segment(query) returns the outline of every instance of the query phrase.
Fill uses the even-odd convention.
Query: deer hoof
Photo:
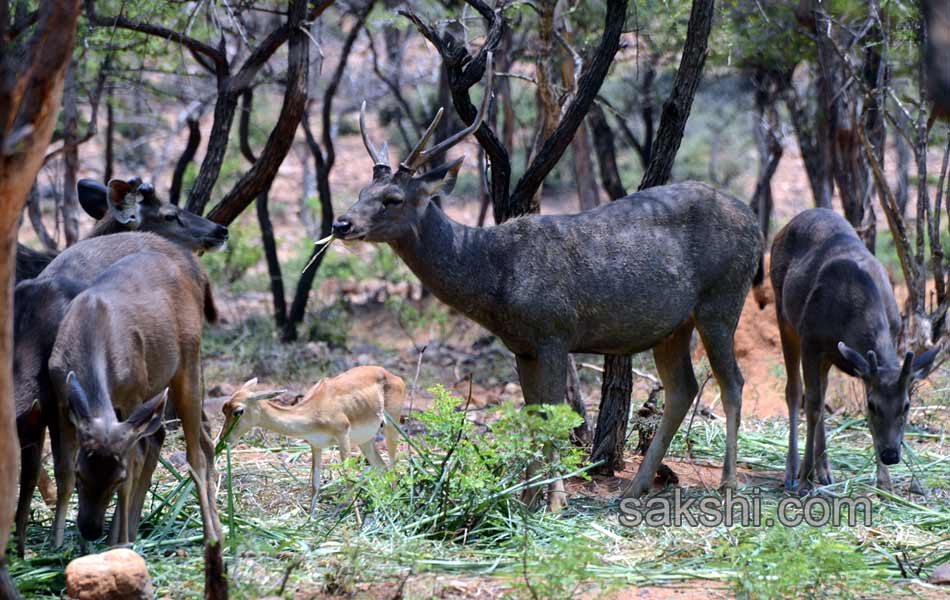
[[[633,481],[622,490],[621,496],[625,498],[638,498],[646,494],[651,488],[650,482],[644,483],[640,477],[636,477]]]
[[[784,489],[789,492],[794,492],[798,489],[799,481],[797,477],[786,477],[784,481]]]

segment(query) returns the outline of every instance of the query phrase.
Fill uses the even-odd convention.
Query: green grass
[[[434,582],[413,586],[412,581],[445,576],[446,578],[479,578],[490,589],[518,598],[569,598],[585,592],[595,597],[622,586],[698,586],[743,598],[906,597],[919,587],[935,566],[950,560],[950,427],[944,374],[935,376],[934,391],[915,401],[914,418],[906,434],[905,462],[891,470],[895,494],[876,494],[870,440],[862,415],[837,414],[827,419],[831,466],[837,482],[827,493],[836,495],[872,494],[872,526],[812,528],[806,525],[791,529],[775,525],[761,527],[624,527],[618,521],[618,501],[614,495],[575,495],[560,515],[524,509],[517,492],[525,485],[519,477],[539,435],[562,442],[570,426],[569,414],[546,420],[537,415],[527,417],[507,405],[465,415],[464,400],[435,388],[436,406],[421,418],[421,432],[412,436],[412,453],[403,452],[397,470],[386,474],[365,473],[362,458],[353,457],[341,465],[334,450],[315,516],[308,516],[310,447],[259,431],[248,436],[217,463],[222,478],[217,501],[225,534],[224,548],[234,599],[282,593],[361,595],[371,586],[391,598],[402,586],[405,598],[434,596]],[[171,432],[143,516],[142,536],[133,548],[146,557],[159,597],[200,598],[202,582],[201,524],[193,489],[183,470],[181,432]],[[785,419],[745,419],[739,441],[740,468],[750,482],[740,489],[749,495],[755,487],[769,516],[785,496],[781,486],[787,436]],[[80,553],[78,534],[69,526],[64,550],[52,551],[47,544],[51,512],[36,501],[27,560],[11,559],[11,573],[27,598],[59,598],[64,585],[62,569]],[[678,460],[671,465],[682,477],[695,468],[720,464],[724,450],[723,420],[695,419],[687,443],[685,428],[674,437],[670,455]],[[242,368],[270,351],[265,318],[206,336],[206,366],[214,364],[218,354],[240,354],[218,368]],[[281,360],[275,380],[312,381],[316,369],[287,349],[290,362]],[[566,447],[558,468],[562,474],[577,472],[583,455],[572,455]],[[915,474],[928,496],[910,495],[908,483]],[[435,383],[439,372],[423,369],[420,388]],[[684,492],[689,497],[717,493],[695,485]],[[652,369],[649,358],[637,357],[637,368]],[[403,428],[419,432],[420,424],[404,423]]]

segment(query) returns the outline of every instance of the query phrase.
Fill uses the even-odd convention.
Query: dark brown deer
[[[902,439],[910,404],[909,396],[912,383],[928,374],[940,346],[933,347],[916,357],[908,351],[901,362],[896,352],[902,319],[885,268],[868,250],[846,219],[829,209],[810,209],[798,214],[775,237],[772,245],[770,278],[775,292],[777,316],[787,374],[786,397],[789,413],[789,438],[784,486],[807,494],[816,482],[825,486],[834,482],[829,466],[823,415],[828,373],[832,365],[849,375],[861,378],[866,391],[868,424],[874,442],[878,488],[891,490],[888,466],[900,462]],[[799,467],[797,426],[799,409],[804,404],[807,428],[804,460]]]
[[[734,354],[733,335],[762,252],[762,240],[753,214],[744,203],[701,183],[685,183],[653,188],[580,214],[520,217],[491,228],[471,228],[450,220],[431,199],[452,191],[462,158],[420,175],[414,174],[429,157],[443,152],[480,126],[491,91],[491,68],[489,64],[488,84],[479,113],[472,125],[430,149],[424,150],[442,110],[411,154],[393,172],[385,156],[370,141],[361,115],[364,144],[374,162],[372,182],[360,191],[359,200],[333,224],[333,234],[340,239],[388,243],[418,277],[440,299],[497,335],[515,355],[526,403],[559,402],[564,398],[568,353],[632,354],[653,348],[656,365],[667,393],[663,418],[635,479],[623,490],[626,496],[647,493],[673,436],[698,391],[690,359],[690,340],[694,327],[699,330],[721,389],[727,418],[727,446],[721,484],[736,485],[736,446],[743,382]],[[563,484],[549,488],[549,507],[556,510],[564,499]]]
[[[114,214],[120,206],[139,205],[139,221],[148,229],[167,237],[186,252],[218,249],[227,241],[227,228],[154,198],[150,186],[134,179],[128,182],[113,180],[108,187],[86,180],[79,187],[81,201],[88,213],[102,218],[94,231],[98,236],[81,242],[44,265],[38,277],[26,280],[17,286],[14,297],[14,386],[18,433],[21,449],[20,491],[16,517],[18,554],[23,557],[30,504],[42,469],[41,460],[46,427],[43,409],[51,400],[47,366],[60,323],[71,300],[92,283],[93,279],[118,260],[130,253],[166,247],[154,236],[123,233],[103,237],[120,226]],[[18,264],[21,254],[18,248]]]
[[[98,221],[87,238],[127,231],[146,231],[155,233],[196,251],[213,251],[224,246],[228,238],[228,228],[188,211],[157,197],[153,185],[135,178],[128,181],[112,180],[107,186],[90,179],[82,179],[77,184],[78,199],[85,212]],[[16,256],[16,282],[38,276],[57,254],[50,252],[43,252],[18,244]]]
[[[138,465],[129,464],[138,441],[160,431],[164,390],[181,418],[188,462],[196,485],[203,519],[206,548],[220,568],[220,527],[214,502],[213,447],[208,430],[203,426],[199,355],[203,317],[212,322],[217,318],[209,281],[194,256],[168,241],[143,233],[131,238],[153,237],[157,251],[143,251],[126,255],[93,280],[92,284],[71,301],[59,329],[49,365],[50,379],[59,410],[55,416],[54,459],[57,484],[57,504],[54,525],[54,544],[62,544],[69,498],[78,482],[78,529],[85,539],[97,539],[102,533],[104,513],[115,491],[119,493],[120,543],[134,538],[137,519],[157,456]],[[209,584],[206,595],[215,588]]]

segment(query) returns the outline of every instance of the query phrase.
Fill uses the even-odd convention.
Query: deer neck
[[[297,407],[284,408],[273,405],[268,401],[264,400],[260,402],[259,421],[256,425],[268,430],[290,437],[302,437],[314,432],[314,428],[320,426],[320,417],[309,411],[305,414],[293,409]]]
[[[424,209],[417,230],[389,244],[426,287],[438,298],[471,318],[484,324],[495,313],[494,307],[499,277],[497,269],[497,254],[504,251],[493,241],[496,236],[495,228],[481,228],[465,226],[450,219],[438,206],[429,201]]]

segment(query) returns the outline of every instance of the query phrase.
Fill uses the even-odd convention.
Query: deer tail
[[[765,273],[764,249],[759,253],[758,267],[753,279],[753,295],[760,309],[764,309],[769,302],[768,294],[764,287]]]
[[[216,323],[218,319],[218,311],[214,299],[210,282],[206,279],[204,283],[204,316],[209,323]]]

